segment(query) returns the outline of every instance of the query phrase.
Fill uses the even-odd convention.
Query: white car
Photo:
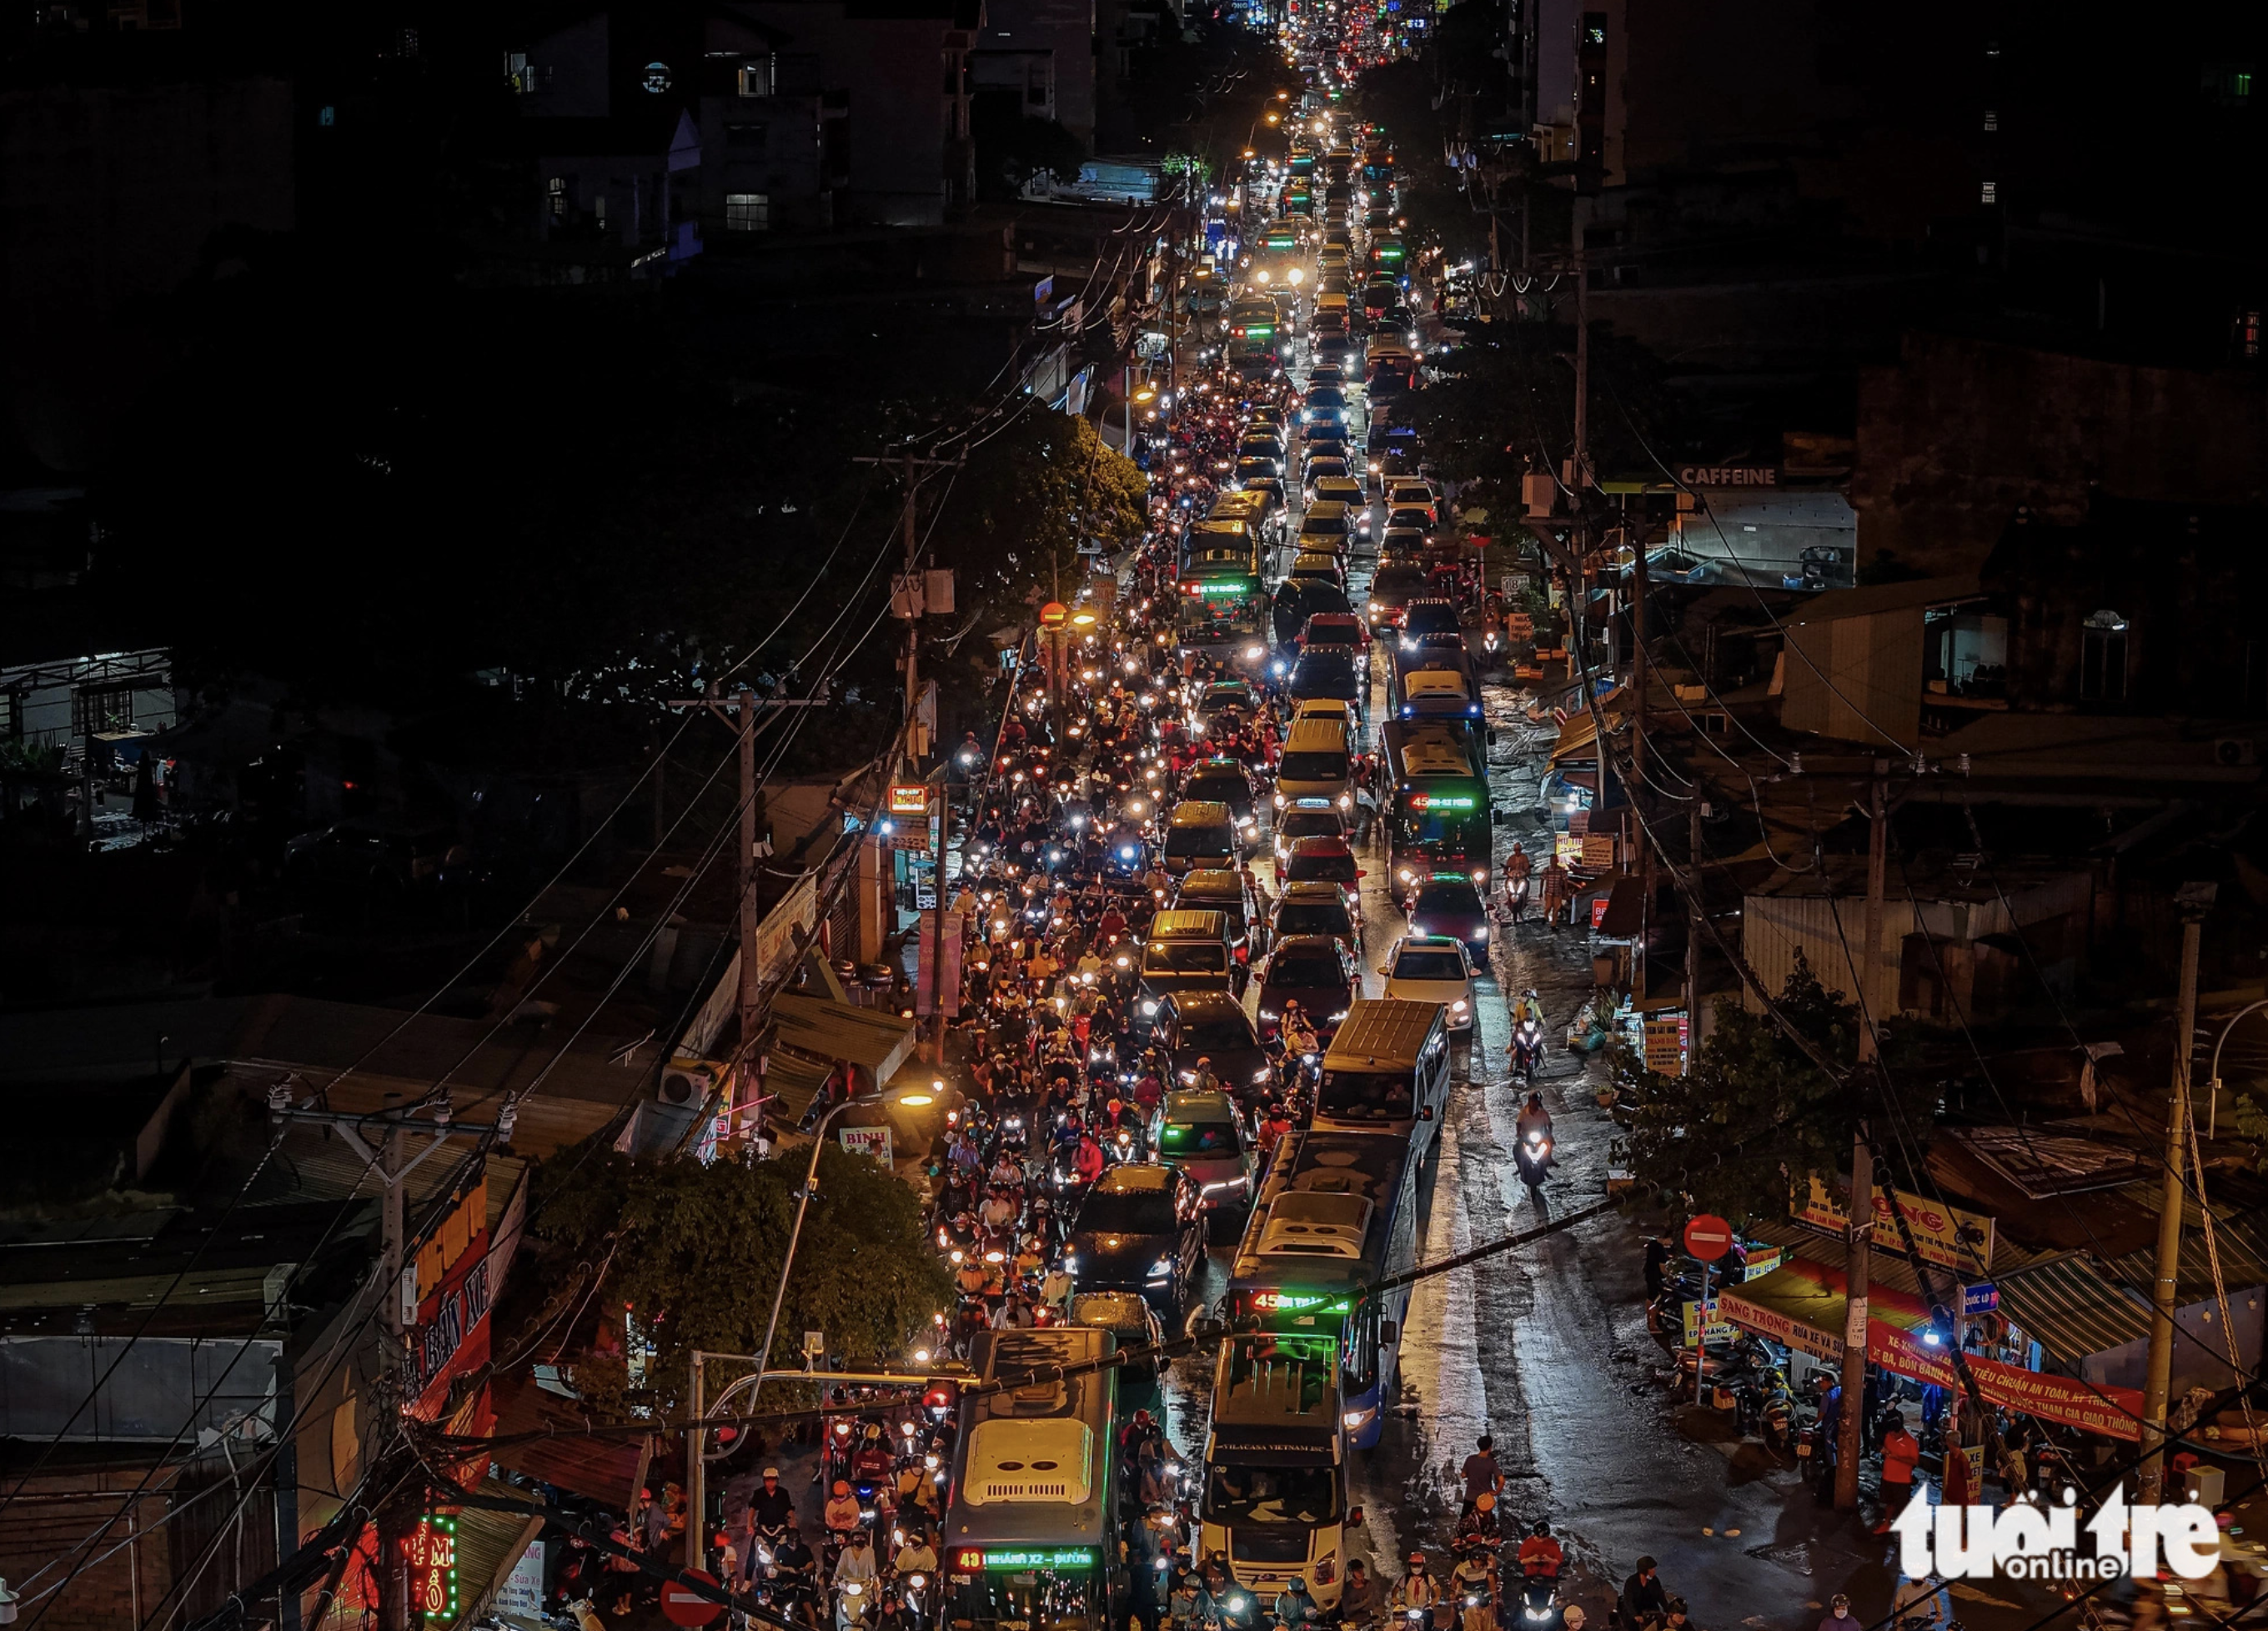
[[[1385,979],[1384,997],[1440,1003],[1444,1007],[1447,1028],[1453,1031],[1470,1030],[1475,1021],[1476,1003],[1472,968],[1463,944],[1454,936],[1404,936],[1396,941],[1379,968]]]

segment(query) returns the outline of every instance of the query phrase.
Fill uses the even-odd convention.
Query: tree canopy
[[[1812,1176],[1831,1177],[1849,1156],[1862,1108],[1859,1096],[1813,1063],[1770,1016],[1719,1000],[1713,1030],[1682,1078],[1653,1073],[1626,1054],[1617,1063],[1617,1081],[1635,1088],[1640,1101],[1630,1139],[1634,1173],[1643,1189],[1685,1196],[1694,1207],[1734,1220],[1785,1217],[1793,1188]],[[1856,1059],[1860,1016],[1854,1003],[1822,985],[1800,953],[1778,1003],[1794,1028],[1844,1070]]]
[[[555,1158],[538,1170],[531,1233],[546,1273],[566,1275],[578,1264],[608,1265],[597,1303],[610,1311],[627,1309],[653,1348],[642,1388],[632,1388],[620,1347],[600,1349],[576,1368],[576,1389],[594,1411],[611,1419],[674,1409],[687,1384],[689,1351],[755,1353],[762,1341],[805,1167],[801,1155],[752,1164],[622,1155],[609,1148]],[[776,1362],[792,1363],[806,1329],[825,1332],[830,1354],[858,1365],[899,1361],[952,1301],[949,1278],[928,1244],[915,1193],[879,1162],[830,1145],[821,1152],[818,1192],[809,1207],[776,1336]]]

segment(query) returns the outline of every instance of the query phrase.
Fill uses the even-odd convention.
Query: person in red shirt
[[[1874,1533],[1888,1533],[1890,1520],[1904,1510],[1913,1497],[1915,1480],[1921,1451],[1918,1443],[1905,1430],[1902,1413],[1891,1412],[1887,1418],[1883,1440],[1881,1487],[1882,1514],[1874,1529]]]
[[[1528,1579],[1557,1580],[1564,1564],[1564,1553],[1560,1544],[1551,1535],[1548,1522],[1538,1521],[1528,1537],[1521,1541],[1517,1558],[1524,1576]]]

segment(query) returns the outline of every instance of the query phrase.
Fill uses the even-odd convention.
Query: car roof
[[[1097,1180],[1090,1192],[1133,1193],[1157,1193],[1170,1188],[1176,1175],[1174,1170],[1161,1165],[1135,1164],[1113,1165]]]
[[[1277,897],[1279,904],[1297,899],[1307,904],[1314,904],[1326,898],[1334,903],[1344,905],[1347,903],[1344,886],[1333,880],[1300,880],[1283,882]]]
[[[1279,953],[1288,950],[1322,951],[1336,948],[1340,943],[1336,936],[1320,934],[1302,933],[1282,936],[1276,942],[1273,951]]]
[[[1075,1295],[1071,1304],[1071,1323],[1108,1330],[1148,1330],[1151,1315],[1145,1300],[1139,1292],[1095,1292]]]
[[[1397,954],[1403,950],[1441,950],[1462,949],[1462,942],[1454,936],[1433,934],[1405,936],[1396,948]]]
[[[1294,858],[1351,856],[1351,851],[1344,838],[1314,835],[1294,840],[1292,852]]]
[[[1233,1120],[1235,1106],[1227,1095],[1216,1090],[1184,1089],[1168,1093],[1164,1102],[1164,1112],[1168,1118],[1180,1117],[1193,1120]]]
[[[1195,894],[1209,897],[1234,896],[1241,897],[1244,889],[1244,881],[1240,873],[1224,868],[1197,868],[1183,875],[1178,886],[1177,897]]]
[[[1174,993],[1168,999],[1174,1003],[1176,1013],[1184,1017],[1219,1017],[1231,1012],[1241,1015],[1244,1012],[1241,1000],[1229,993],[1215,991],[1195,991]]]

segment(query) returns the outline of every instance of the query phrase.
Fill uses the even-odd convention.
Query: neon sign
[[[421,1517],[416,1529],[402,1539],[409,1565],[410,1603],[429,1621],[453,1622],[459,1613],[456,1517],[430,1515]]]

